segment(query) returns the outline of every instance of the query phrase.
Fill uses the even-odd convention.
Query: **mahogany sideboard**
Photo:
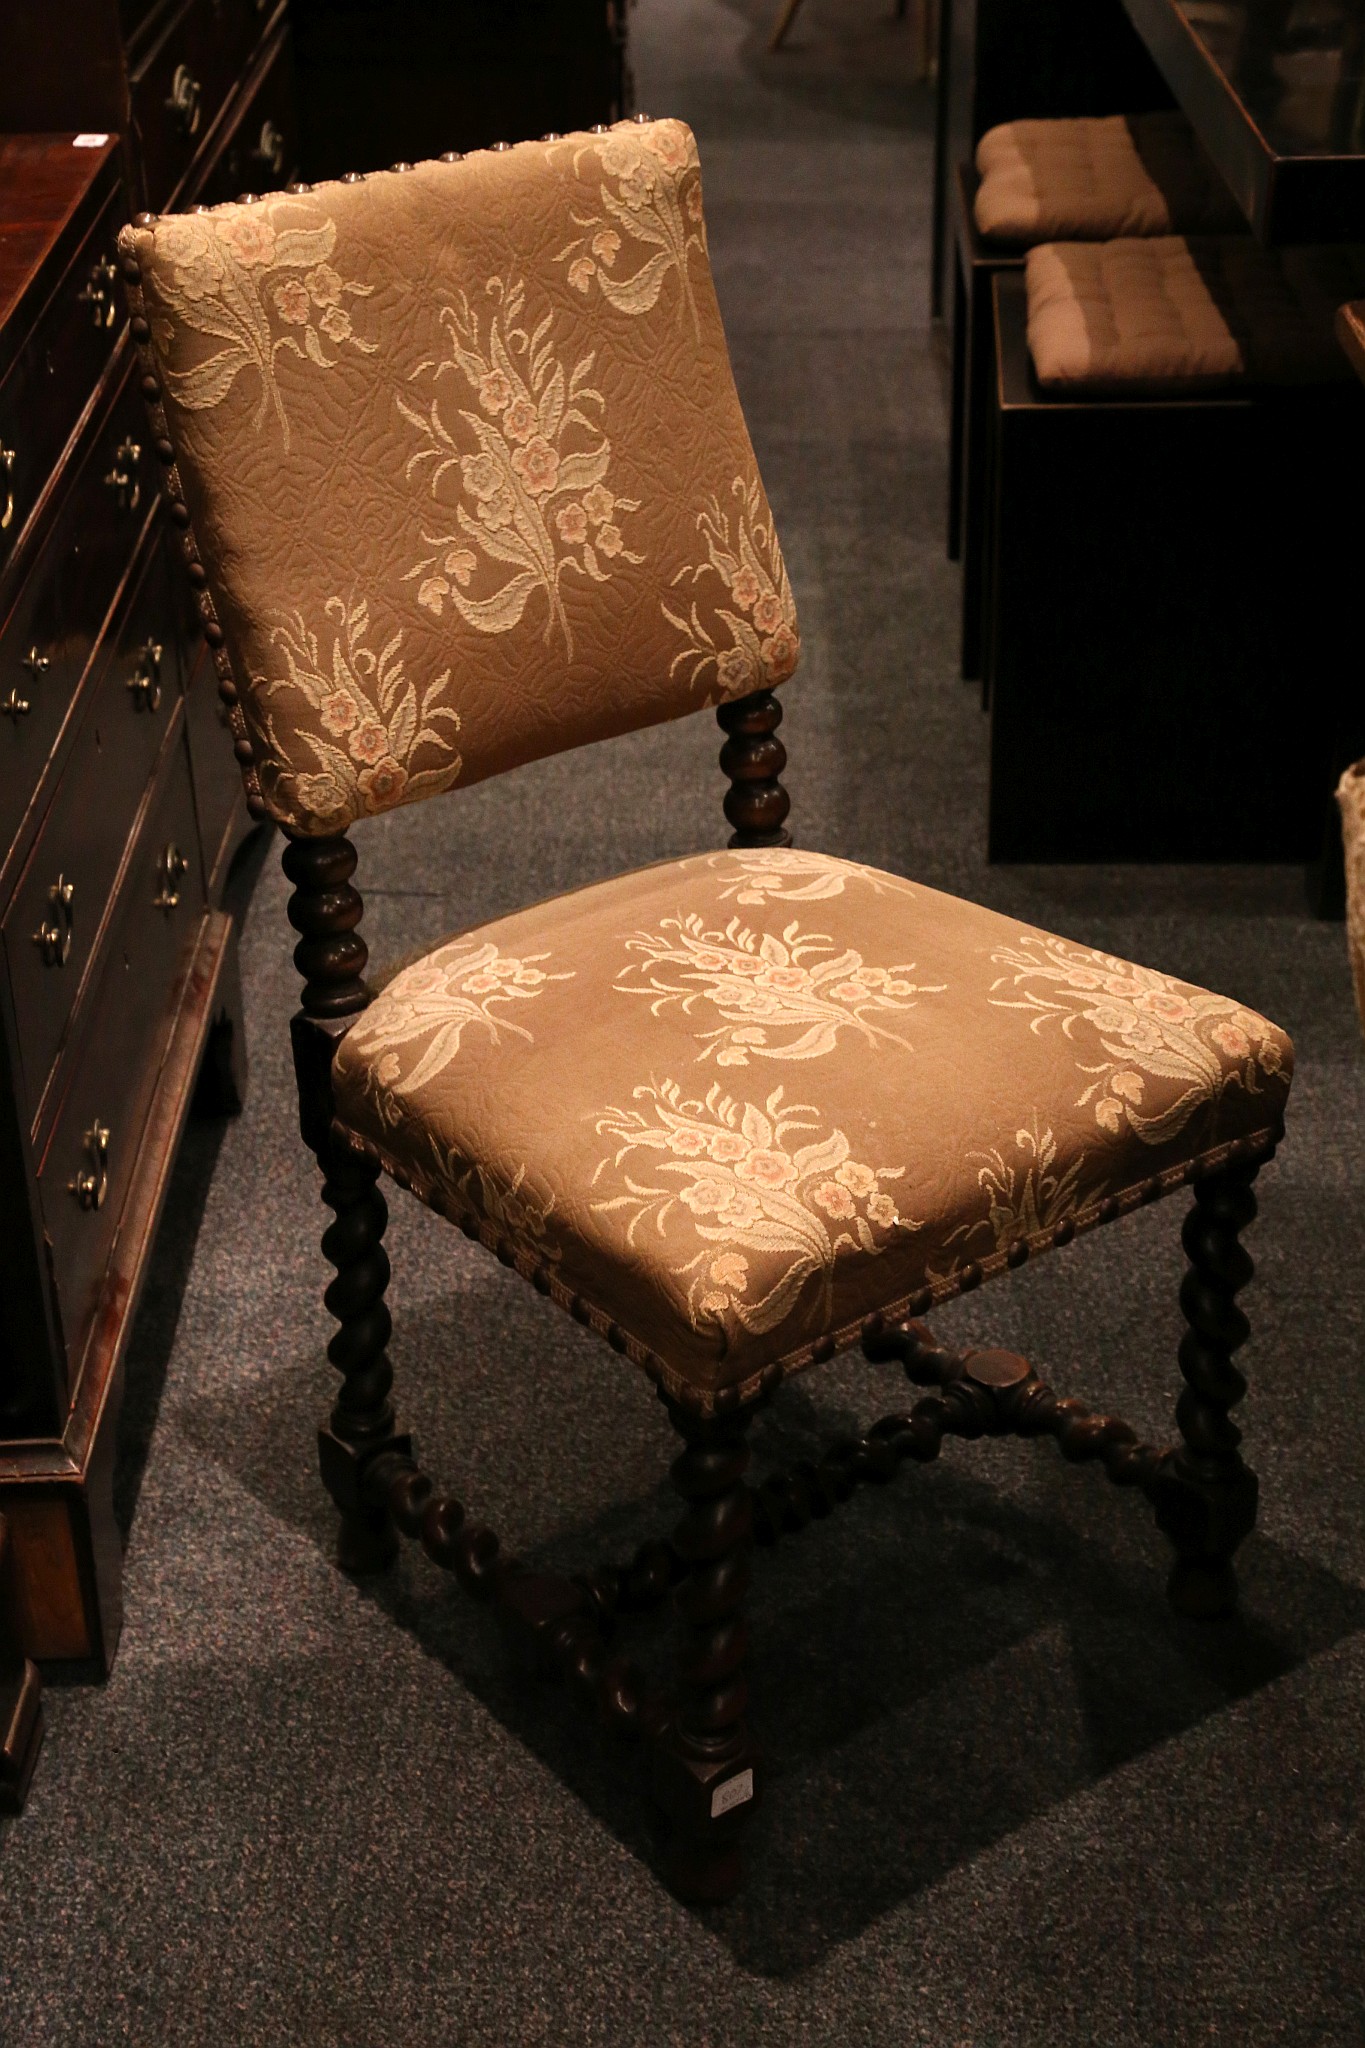
[[[48,131],[0,133],[0,1513],[7,1525],[20,1648],[50,1673],[107,1673],[119,1636],[122,1550],[113,1507],[113,1457],[123,1358],[178,1141],[204,1061],[226,1108],[245,1080],[229,876],[251,830],[197,620],[170,556],[179,539],[164,521],[113,244],[131,211],[211,202],[280,185],[298,173],[286,8],[253,0],[74,0],[54,33],[51,9],[13,0],[0,23],[0,128]]]

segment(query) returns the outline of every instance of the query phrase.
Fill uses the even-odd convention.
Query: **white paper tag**
[[[76,148],[97,148],[105,146],[109,140],[108,133],[81,133],[74,137],[72,146]]]
[[[715,1788],[712,1794],[710,1813],[713,1819],[718,1818],[734,1808],[752,1800],[754,1795],[753,1772],[751,1767]]]

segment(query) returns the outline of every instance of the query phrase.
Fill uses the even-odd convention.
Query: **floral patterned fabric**
[[[1192,1161],[1215,1167],[1239,1138],[1267,1148],[1279,1133],[1294,1057],[1287,1036],[1243,1005],[878,871],[811,852],[734,850],[668,863],[534,907],[448,942],[396,976],[342,1038],[334,1071],[340,1124],[426,1200],[465,1225],[675,1390],[749,1386],[774,1361],[791,1370],[852,1335],[867,1313],[954,1294],[1022,1255],[1182,1184]]]
[[[675,716],[786,680],[800,652],[793,601],[732,378],[708,263],[696,146],[683,123],[662,120],[487,153],[126,228],[120,245],[139,262],[144,366],[154,374],[175,459],[170,486],[185,500],[207,581],[203,605],[224,631],[249,790],[280,823],[312,834],[546,754]]]

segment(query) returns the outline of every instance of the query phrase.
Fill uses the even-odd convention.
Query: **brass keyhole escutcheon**
[[[127,436],[119,445],[115,453],[113,466],[102,481],[113,492],[120,509],[130,511],[137,509],[141,496],[141,480],[137,472],[142,453],[141,445]]]
[[[48,914],[33,935],[33,941],[39,948],[46,965],[61,967],[67,963],[72,949],[74,924],[74,885],[60,874],[48,893]]]
[[[175,117],[184,135],[190,138],[198,132],[201,115],[201,85],[184,63],[177,66],[172,79],[171,92],[165,104]]]
[[[164,650],[161,644],[149,638],[140,650],[133,674],[127,679],[126,686],[132,697],[134,708],[154,713],[159,710],[162,698],[161,685],[161,667]]]
[[[15,508],[14,493],[14,470],[17,459],[17,450],[7,447],[0,441],[0,477],[3,481],[5,492],[5,502],[0,514],[0,531],[8,529],[12,522]]]
[[[19,685],[13,685],[7,695],[0,702],[0,710],[17,722],[20,717],[28,715],[32,709],[32,702],[29,697],[22,694]],[[34,645],[22,659],[21,665],[37,680],[45,674],[51,665],[51,657],[43,654]]]
[[[160,881],[158,892],[154,898],[154,906],[168,912],[176,907],[180,900],[180,884],[188,869],[188,860],[173,842],[168,842],[158,858],[157,868]]]
[[[75,1175],[68,1185],[68,1189],[84,1211],[97,1211],[103,1206],[108,1194],[108,1159],[111,1131],[96,1118],[84,1136],[83,1146],[89,1164],[86,1170]]]
[[[93,325],[98,329],[112,327],[117,316],[117,300],[114,289],[117,278],[117,267],[109,257],[102,257],[91,267],[87,281],[78,294],[79,299],[91,306]]]
[[[262,126],[257,143],[251,153],[252,160],[258,163],[271,174],[277,175],[285,168],[286,144],[283,133],[273,121],[267,119]]]

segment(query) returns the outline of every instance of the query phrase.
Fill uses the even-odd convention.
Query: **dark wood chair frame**
[[[667,1825],[666,1874],[682,1898],[709,1905],[731,1898],[741,1882],[740,1836],[761,1792],[761,1765],[748,1720],[746,1600],[751,1552],[828,1515],[862,1484],[886,1484],[906,1460],[933,1461],[945,1436],[1052,1435],[1069,1462],[1099,1461],[1113,1483],[1143,1492],[1176,1550],[1169,1597],[1184,1615],[1221,1617],[1236,1604],[1233,1554],[1256,1520],[1257,1480],[1242,1460],[1232,1412],[1247,1388],[1232,1360],[1250,1329],[1235,1299],[1254,1271],[1239,1235],[1256,1215],[1255,1174],[1275,1148],[1238,1141],[1217,1173],[1188,1172],[1195,1200],[1181,1239],[1190,1263],[1179,1294],[1187,1327],[1179,1348],[1178,1441],[1162,1448],[1140,1442],[1131,1426],[1056,1395],[1019,1355],[999,1350],[944,1350],[918,1320],[933,1300],[926,1286],[903,1321],[868,1317],[860,1341],[869,1361],[899,1363],[923,1397],[851,1439],[749,1485],[746,1432],[783,1377],[775,1363],[746,1404],[734,1388],[688,1401],[661,1395],[682,1447],[670,1470],[683,1509],[670,1539],[644,1544],[627,1564],[566,1576],[526,1568],[423,1471],[390,1403],[387,1213],[378,1164],[356,1149],[336,1119],[331,1068],[338,1043],[369,1000],[354,845],[345,835],[289,838],[283,854],[303,997],[291,1026],[302,1135],[322,1170],[322,1200],[334,1212],[321,1246],[335,1273],[323,1297],[336,1326],[326,1353],[341,1383],[318,1439],[321,1475],[340,1515],[339,1564],[355,1575],[384,1570],[405,1535],[528,1643],[537,1668],[560,1676],[612,1732],[644,1748],[651,1794]],[[766,689],[718,708],[731,847],[789,845],[780,702]],[[239,694],[177,474],[135,259],[124,261],[154,445],[226,706]],[[615,1644],[620,1624],[672,1596],[681,1627],[675,1686],[667,1698],[653,1690]],[[1069,1244],[1077,1226],[1064,1220],[1051,1233],[1055,1246]],[[1030,1257],[1023,1239],[1008,1250],[1011,1269]],[[973,1263],[959,1277],[968,1292],[984,1277]],[[1108,1198],[1095,1220],[1112,1221],[1121,1205]],[[835,1355],[832,1336],[816,1349],[817,1363]],[[237,739],[238,760],[250,764],[250,741]]]

